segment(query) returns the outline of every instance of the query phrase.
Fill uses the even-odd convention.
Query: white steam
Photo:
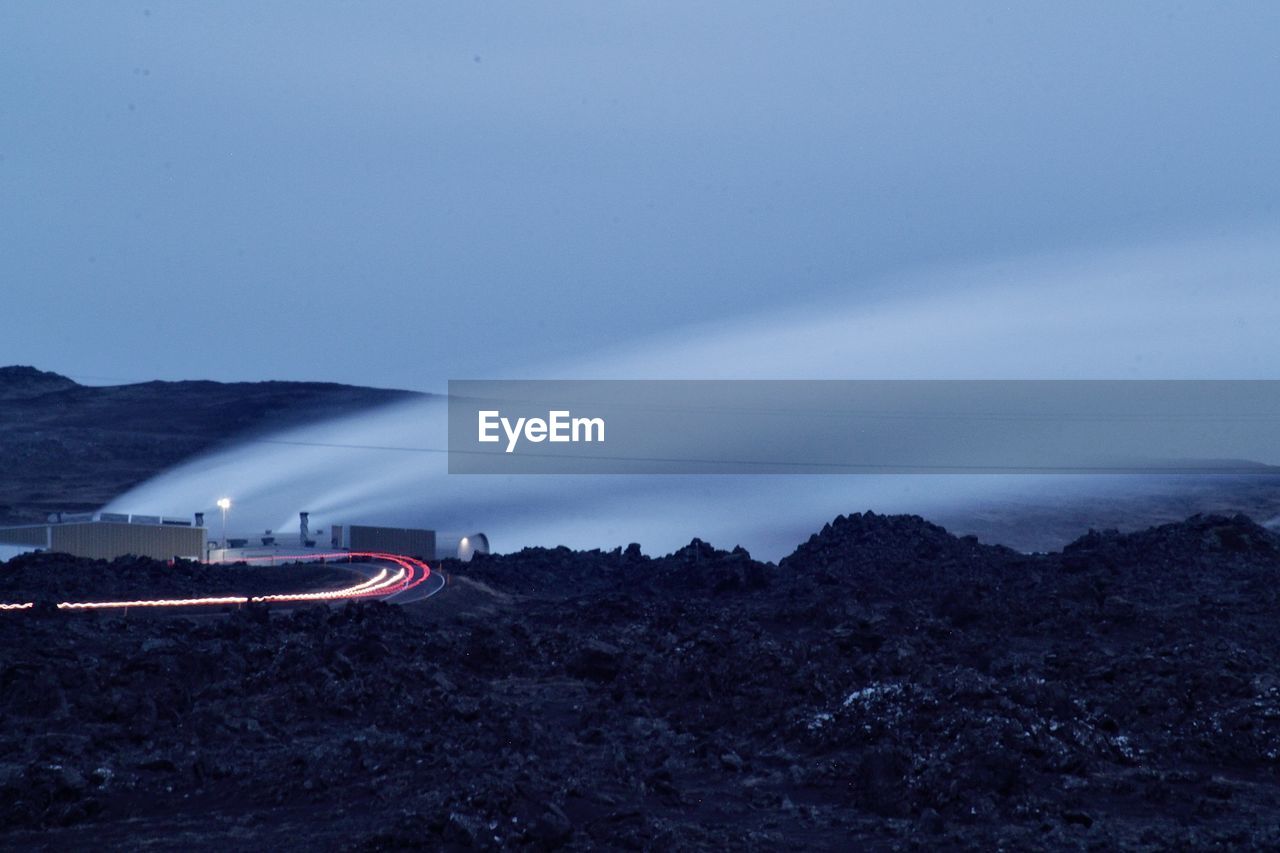
[[[654,339],[622,343],[614,351],[499,378],[1041,378],[1248,379],[1280,376],[1280,349],[1274,342],[1280,319],[1280,234],[1269,229],[1244,236],[936,270],[879,284],[878,297],[686,326]],[[835,514],[863,509],[931,513],[987,497],[1132,487],[1135,481],[1084,477],[976,476],[450,476],[446,474],[444,402],[431,398],[288,431],[212,454],[172,469],[110,503],[111,511],[172,515],[203,510],[215,518],[214,502],[225,494],[234,500],[229,526],[236,531],[296,528],[298,510],[311,511],[313,529],[344,522],[370,522],[486,532],[499,552],[531,544],[605,548],[637,540],[651,553],[665,552],[699,536],[723,546],[742,544],[760,557],[777,559]]]

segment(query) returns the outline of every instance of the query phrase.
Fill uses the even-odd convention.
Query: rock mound
[[[77,383],[66,377],[53,372],[41,371],[31,366],[22,366],[17,365],[0,367],[0,399],[10,400],[36,397],[45,394],[77,387]]]

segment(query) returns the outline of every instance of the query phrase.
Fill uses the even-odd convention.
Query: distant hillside
[[[417,396],[416,392],[311,382],[222,383],[207,381],[155,382],[103,387],[82,386],[67,377],[26,366],[0,367],[0,518],[0,522],[42,518],[54,509],[94,509],[120,493],[176,463],[233,438],[364,410]]]

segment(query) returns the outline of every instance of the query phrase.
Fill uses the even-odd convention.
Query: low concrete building
[[[165,560],[176,557],[213,562],[296,560],[338,551],[381,552],[406,555],[429,561],[450,558],[468,560],[476,553],[489,553],[488,537],[479,532],[465,535],[439,534],[432,529],[363,525],[332,525],[328,539],[316,547],[323,531],[309,529],[309,513],[301,513],[298,533],[265,531],[260,536],[239,538],[228,536],[225,542],[209,542],[201,513],[192,520],[146,515],[99,512],[79,514],[56,513],[45,523],[0,528],[0,561],[24,551],[50,551],[97,559],[110,559],[131,554]]]
[[[373,551],[407,555],[427,560],[436,559],[436,535],[435,530],[364,525],[332,525],[331,530],[331,546],[336,549],[356,551]]]
[[[189,520],[156,517],[101,513],[78,516],[56,516],[47,523],[0,528],[0,545],[55,552],[96,559],[112,559],[128,554],[166,560],[176,557],[203,561],[205,553],[206,530]]]
[[[376,551],[409,555],[430,561],[449,558],[469,561],[475,553],[489,553],[489,542],[485,533],[458,534],[440,533],[434,530],[413,528],[399,528],[365,525],[332,525],[331,546],[336,549],[358,551]]]

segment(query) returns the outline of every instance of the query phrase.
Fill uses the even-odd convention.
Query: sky
[[[1280,5],[1272,3],[435,3],[141,3],[0,4],[0,364],[32,364],[96,384],[154,379],[307,379],[441,391],[447,379],[525,375],[534,364],[598,374],[601,354],[635,347],[834,304],[870,317],[884,300],[911,298],[963,305],[974,278],[945,272],[1026,257],[1060,257],[1255,235],[1280,221]],[[1020,351],[982,360],[988,376],[1022,364]],[[786,354],[798,375],[807,364],[802,338]],[[679,375],[697,374],[701,362],[684,360]]]
[[[296,532],[299,511],[309,511],[316,530],[331,524],[365,523],[429,527],[461,534],[484,530],[495,550],[512,551],[529,544],[611,548],[636,541],[650,554],[668,553],[698,537],[725,547],[742,545],[761,558],[778,560],[834,516],[851,511],[911,512],[984,537],[1012,532],[1056,548],[1091,525],[1101,529],[1167,520],[1169,510],[1189,514],[1195,497],[1172,498],[1168,478],[1080,474],[790,475],[460,475],[447,473],[450,424],[442,398],[425,398],[239,442],[180,464],[112,501],[108,511],[172,516],[201,511],[214,518],[219,497],[233,498],[232,531]],[[891,282],[909,295],[774,312],[765,318],[717,322],[673,331],[599,353],[587,367],[566,362],[545,375],[576,378],[961,379],[1275,379],[1280,373],[1280,287],[1280,229],[1272,227],[1221,237],[1154,243],[1137,249],[1052,253],[1030,260],[955,266]],[[852,448],[794,418],[744,421],[713,434],[673,426],[660,456],[686,459],[777,458],[820,461],[839,448],[851,461],[882,453],[882,464],[925,463],[936,450],[1000,454],[1007,464],[1025,445],[982,406],[976,424],[960,419],[955,430],[913,430],[908,420],[851,421]],[[1239,458],[1280,465],[1280,452],[1257,418],[1227,406],[1211,420],[1170,418],[1136,456],[1181,462]],[[1052,409],[1071,415],[1044,435],[1044,465],[1057,465],[1079,428],[1090,454],[1124,458],[1128,419],[1091,419],[1069,387]],[[1185,406],[1157,402],[1140,388],[1126,391],[1160,424],[1163,413],[1196,411],[1205,389],[1181,387]],[[1169,443],[1188,426],[1197,450],[1173,451]],[[781,413],[797,398],[784,392],[757,413]],[[1054,528],[1035,512],[1051,506],[1071,522]],[[638,456],[635,444],[624,439],[610,453]],[[1275,394],[1260,391],[1257,405],[1266,413]],[[667,416],[680,409],[660,403],[650,413]],[[831,409],[849,408],[842,395]]]

